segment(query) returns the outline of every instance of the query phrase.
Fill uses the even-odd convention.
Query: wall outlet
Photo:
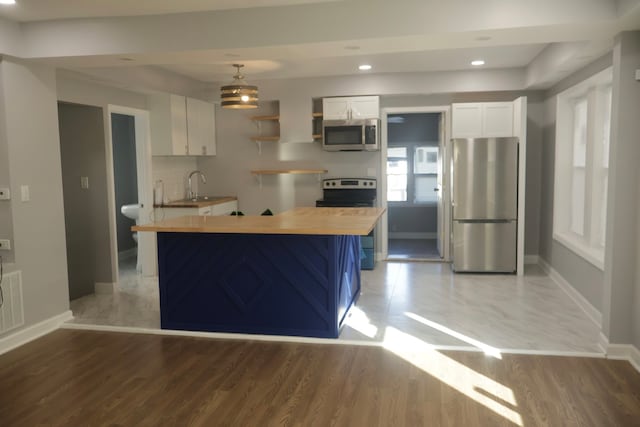
[[[9,239],[0,239],[0,250],[10,250],[11,248],[11,243]]]
[[[2,187],[4,188],[0,188],[0,200],[10,200],[11,195],[10,194],[10,190],[7,186],[7,188]]]

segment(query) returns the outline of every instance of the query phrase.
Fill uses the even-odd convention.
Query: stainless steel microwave
[[[323,121],[323,149],[329,151],[375,151],[379,150],[380,119],[360,119],[358,120],[327,120]]]

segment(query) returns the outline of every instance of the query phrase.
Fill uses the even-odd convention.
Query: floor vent
[[[21,271],[5,274],[1,284],[3,301],[0,310],[0,334],[19,327],[24,324],[24,316],[23,303],[22,284]]]

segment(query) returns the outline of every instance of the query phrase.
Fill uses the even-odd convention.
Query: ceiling
[[[342,0],[16,0],[16,4],[10,7],[0,5],[0,15],[12,20],[20,22],[27,22],[75,18],[104,17],[117,17],[182,13],[235,9],[292,5],[338,1]]]
[[[19,4],[0,7],[0,15],[18,23],[24,39],[24,57],[46,62],[60,68],[104,76],[110,70],[141,70],[149,67],[201,83],[227,83],[234,72],[232,63],[244,63],[247,80],[276,79],[384,73],[432,72],[475,69],[470,63],[474,59],[485,59],[484,69],[521,69],[527,80],[526,88],[545,88],[610,51],[615,34],[623,30],[640,29],[640,0],[539,0],[535,2],[504,0],[452,0],[445,2],[438,0],[235,0],[16,0]],[[364,62],[373,66],[372,70],[363,72],[356,68]]]

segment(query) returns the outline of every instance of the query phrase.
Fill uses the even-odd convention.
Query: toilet
[[[121,206],[121,213],[126,217],[134,220],[136,224],[138,224],[139,214],[140,207],[139,204],[129,204]],[[137,271],[141,271],[140,257],[137,257],[136,263],[136,267]],[[132,236],[133,240],[138,244],[138,233],[133,231]]]

